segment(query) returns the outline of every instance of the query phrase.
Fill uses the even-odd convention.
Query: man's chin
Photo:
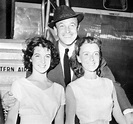
[[[75,41],[75,40],[71,42],[67,42],[65,43],[67,46],[71,46]]]
[[[73,42],[70,44],[71,43],[65,45],[70,46],[74,43]]]

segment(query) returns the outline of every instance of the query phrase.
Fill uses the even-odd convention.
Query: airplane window
[[[103,0],[103,5],[105,9],[112,10],[125,11],[126,11],[128,7],[127,2],[127,0]]]

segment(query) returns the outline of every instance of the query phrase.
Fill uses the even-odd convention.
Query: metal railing
[[[41,10],[42,12],[40,13],[42,13],[41,17],[42,21],[42,35],[47,38],[48,36],[47,37],[47,32],[49,28],[48,25],[49,21],[49,17],[54,15],[53,14],[52,12],[51,14],[50,10],[54,10],[52,11],[53,13],[56,8],[57,7],[60,5],[60,1],[58,0],[42,0]],[[69,0],[65,0],[65,5],[69,6]]]

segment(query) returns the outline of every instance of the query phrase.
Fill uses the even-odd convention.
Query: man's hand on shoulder
[[[13,94],[9,91],[5,93],[2,99],[2,105],[5,110],[10,110],[10,108],[14,105],[15,105],[16,100],[13,96]]]
[[[133,112],[130,112],[125,114],[124,115],[126,119],[127,124],[133,124]],[[133,109],[131,110],[133,111]]]

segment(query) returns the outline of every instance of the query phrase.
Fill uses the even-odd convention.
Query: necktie
[[[69,84],[71,80],[70,68],[69,61],[68,53],[69,49],[65,49],[64,60],[64,76],[66,87],[68,83]]]

